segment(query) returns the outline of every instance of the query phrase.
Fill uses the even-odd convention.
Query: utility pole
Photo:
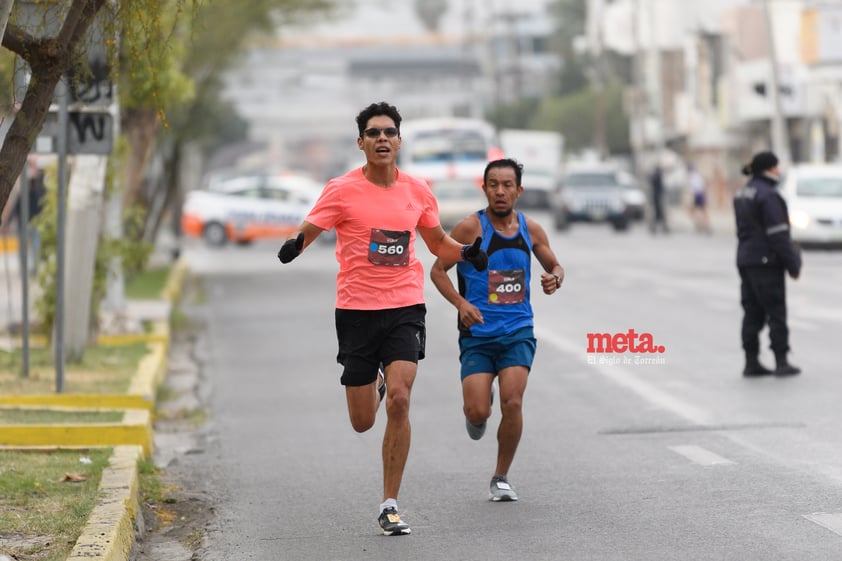
[[[787,164],[792,163],[788,134],[780,97],[780,81],[778,61],[771,9],[769,0],[764,0],[764,6],[768,39],[769,56],[771,68],[771,88],[770,97],[772,104],[771,126],[772,148],[782,163]]]
[[[633,45],[632,57],[633,73],[633,97],[631,101],[632,122],[631,133],[631,143],[636,177],[641,185],[645,185],[648,171],[645,166],[644,155],[646,151],[645,116],[646,92],[643,68],[644,61],[642,43],[640,37],[639,13],[641,0],[633,0],[633,6],[630,14]]]
[[[606,91],[604,65],[604,45],[602,31],[604,11],[603,6],[603,0],[590,0],[587,5],[590,12],[588,17],[591,21],[590,27],[592,31],[589,38],[589,49],[592,60],[592,65],[590,77],[596,95],[594,113],[594,120],[593,143],[600,161],[604,160],[607,155],[605,103]]]
[[[658,33],[656,0],[643,0],[648,2],[648,16],[650,24],[650,35],[651,45],[649,55],[651,59],[652,82],[651,99],[651,110],[654,114],[656,123],[655,138],[655,149],[657,162],[662,162],[665,145],[663,102],[661,60],[661,55],[658,40]]]

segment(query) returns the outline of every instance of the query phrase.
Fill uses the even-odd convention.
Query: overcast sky
[[[323,22],[294,29],[288,28],[283,29],[283,37],[292,38],[354,39],[370,37],[381,38],[419,35],[427,32],[413,10],[414,0],[340,0],[339,4],[345,6],[339,10],[339,17],[329,22]],[[459,35],[467,31],[482,29],[487,22],[489,11],[540,9],[552,0],[450,0],[441,20],[441,32],[445,35]]]

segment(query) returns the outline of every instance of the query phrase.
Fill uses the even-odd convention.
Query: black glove
[[[289,263],[299,255],[303,247],[304,241],[304,234],[300,232],[296,239],[290,239],[286,240],[279,250],[278,255],[279,260],[284,264]]]
[[[477,237],[473,245],[468,244],[463,245],[461,253],[463,261],[469,262],[474,266],[477,271],[484,271],[488,265],[488,256],[486,252],[480,248],[482,241],[482,237]]]

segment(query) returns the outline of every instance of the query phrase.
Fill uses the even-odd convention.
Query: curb
[[[142,452],[138,446],[120,446],[115,448],[108,467],[103,471],[98,490],[97,501],[87,523],[66,561],[78,561],[95,559],[101,561],[124,561],[129,559],[135,542],[135,528],[139,513],[139,479],[137,464]]]
[[[149,351],[141,360],[126,393],[114,394],[39,394],[17,395],[0,395],[0,406],[35,407],[54,408],[58,407],[82,409],[144,409],[150,411],[154,409],[157,389],[166,374],[167,366],[167,353],[169,349],[169,326],[164,322],[156,322],[151,336],[157,339],[165,339],[165,342],[152,340],[148,343]]]
[[[18,251],[19,241],[16,235],[2,235],[0,238],[0,253],[9,252],[9,253]]]
[[[129,409],[124,412],[123,420],[119,423],[53,424],[40,424],[0,425],[0,448],[26,449],[31,447],[42,448],[61,442],[61,447],[99,447],[133,445],[141,448],[145,457],[150,457],[152,453],[153,437],[151,414],[148,410]]]

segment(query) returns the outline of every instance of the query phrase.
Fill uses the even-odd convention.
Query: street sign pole
[[[33,209],[29,209],[29,185],[28,168],[29,164],[28,158],[20,174],[20,215],[19,219],[20,245],[19,249],[20,257],[21,294],[22,302],[22,377],[28,377],[29,372],[29,260],[36,257],[29,255],[29,248],[30,236],[28,223]]]
[[[56,393],[62,393],[64,388],[65,353],[64,344],[65,264],[66,215],[67,211],[66,207],[67,165],[68,91],[66,77],[62,77],[56,88],[56,93],[59,103],[57,144],[58,166],[57,204],[58,208],[57,219],[56,246],[56,295],[54,329],[54,359],[56,379]]]

